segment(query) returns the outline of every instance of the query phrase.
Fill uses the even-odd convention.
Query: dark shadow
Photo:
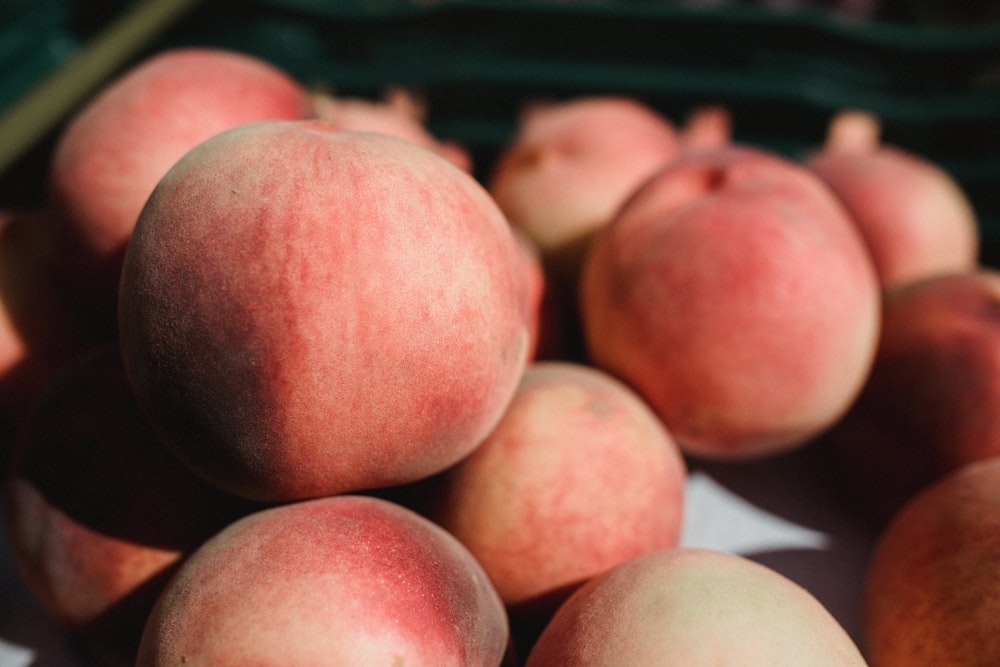
[[[860,648],[863,634],[862,629],[861,612],[863,601],[863,582],[867,567],[867,559],[859,559],[857,553],[846,552],[834,541],[829,548],[820,550],[804,549],[780,550],[746,554],[747,558],[778,572],[808,591],[827,609]],[[845,582],[844,563],[856,564]]]
[[[3,488],[6,535],[11,554],[21,564],[24,587],[33,592],[40,607],[60,605],[46,600],[74,600],[70,607],[107,608],[99,617],[77,621],[65,631],[91,656],[104,656],[97,664],[130,664],[149,609],[178,562],[127,588],[130,560],[137,554],[177,553],[183,557],[231,522],[266,505],[231,496],[197,476],[162,446],[139,410],[125,380],[116,343],[94,348],[52,381],[26,415],[17,437]],[[82,567],[90,574],[101,571],[92,584],[70,592],[62,588]],[[125,576],[127,586],[118,592],[118,576]],[[60,609],[45,609],[54,619],[61,616]],[[136,577],[149,576],[140,570]]]
[[[116,344],[111,343],[91,350],[51,383],[31,408],[17,434],[10,472],[21,484],[32,487],[46,503],[42,510],[54,510],[96,533],[150,547],[183,551],[199,543],[233,520],[263,505],[229,495],[197,476],[165,449],[137,406],[127,384]]]
[[[701,472],[731,492],[767,512],[796,524],[832,535],[843,532],[845,520],[874,540],[883,525],[883,518],[857,497],[828,451],[816,440],[787,452],[753,460],[741,461],[716,461],[687,456],[686,461],[690,472]]]
[[[101,331],[94,322],[89,320],[90,314],[61,283],[51,245],[56,232],[51,218],[43,209],[19,209],[0,213],[0,322],[0,348],[7,366],[0,377],[0,448],[0,454],[9,455],[13,434],[35,395],[53,375],[96,342],[110,340],[109,329],[105,325]]]
[[[104,667],[132,667],[135,663],[142,634],[151,611],[158,597],[181,565],[180,560],[148,580],[79,631],[79,644],[81,651]]]
[[[14,646],[30,651],[33,655],[29,664],[33,667],[85,667],[89,664],[84,658],[82,650],[75,636],[45,611],[27,587],[14,563],[6,537],[6,524],[3,523],[4,534],[0,536],[0,622],[0,639]]]
[[[524,660],[551,619],[562,603],[577,589],[585,582],[581,581],[558,588],[520,603],[508,606],[508,614],[510,622],[513,649],[519,660]]]

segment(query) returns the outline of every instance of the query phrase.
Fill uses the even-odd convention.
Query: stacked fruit
[[[3,492],[9,540],[24,580],[46,609],[81,638],[94,658],[114,663],[514,665],[635,664],[865,664],[858,647],[816,599],[780,574],[735,555],[679,547],[688,459],[743,461],[807,446],[828,448],[845,475],[894,494],[881,520],[946,473],[992,454],[963,374],[984,371],[995,280],[978,262],[975,214],[949,176],[923,159],[881,144],[876,118],[856,111],[836,116],[825,145],[801,162],[734,141],[725,108],[698,108],[681,128],[634,99],[605,96],[531,104],[485,179],[477,180],[470,152],[428,132],[419,100],[395,89],[376,102],[309,91],[286,73],[251,56],[212,49],[182,49],[155,55],[126,72],[72,118],[55,146],[44,210],[5,213],[3,232],[2,412],[10,446]],[[917,580],[883,588],[881,574],[871,584],[871,664],[905,664],[882,651],[951,632],[900,615],[890,598],[922,585]],[[960,595],[976,581],[951,579],[943,564],[933,575],[956,584],[941,594]],[[975,540],[979,497],[969,509],[964,539]],[[963,620],[964,641],[982,647],[973,618]],[[920,465],[919,475],[903,480],[898,458]],[[997,571],[1000,555],[982,551],[982,571]],[[942,553],[961,546],[943,533],[940,537]]]

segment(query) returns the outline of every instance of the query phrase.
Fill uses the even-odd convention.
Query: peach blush
[[[346,132],[318,121],[265,121],[226,131],[201,144],[173,167],[154,192],[137,225],[125,257],[118,320],[126,371],[140,403],[170,449],[205,477],[241,496],[267,501],[290,500],[405,483],[443,470],[470,452],[492,428],[508,404],[524,369],[530,345],[529,298],[520,250],[502,213],[472,176],[438,154],[410,142],[375,133]]]

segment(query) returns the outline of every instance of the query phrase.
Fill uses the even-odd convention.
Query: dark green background
[[[956,21],[956,3],[943,3],[954,15],[932,14],[929,5],[888,13],[874,21],[852,20],[819,8],[778,12],[749,1],[715,9],[696,9],[679,2],[632,1],[265,0],[209,0],[146,50],[205,43],[249,52],[275,62],[307,84],[330,87],[343,94],[376,96],[385,84],[408,85],[423,93],[429,104],[431,130],[470,146],[483,176],[497,150],[510,135],[519,109],[527,100],[595,93],[633,94],[679,122],[697,105],[724,104],[733,112],[735,138],[797,156],[821,143],[831,113],[846,106],[866,108],[882,117],[885,140],[922,154],[950,171],[973,198],[984,234],[984,260],[994,262],[1000,246],[1000,23],[968,10],[967,20]],[[73,54],[127,5],[121,1],[0,0],[0,108],[6,107]],[[44,166],[58,129],[0,177],[0,205],[20,204],[42,197]]]

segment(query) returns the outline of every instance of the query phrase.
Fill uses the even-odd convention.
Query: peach
[[[864,389],[847,414],[821,439],[873,521],[883,522],[914,494],[944,474],[968,463],[1000,455],[1000,416],[996,415],[1000,396],[1000,272],[985,268],[974,271],[932,276],[887,290],[884,297],[881,335],[873,367]]]
[[[581,587],[559,609],[528,656],[524,667],[607,667],[623,665],[654,667],[662,665],[768,667],[801,665],[839,667],[866,665],[856,645],[832,615],[805,589],[771,569],[740,556],[718,551],[689,548],[674,548],[643,555],[619,565]]]
[[[831,120],[825,145],[805,159],[806,165],[823,179],[847,208],[861,231],[874,260],[881,284],[890,287],[931,275],[972,269],[978,261],[979,233],[976,214],[968,197],[954,177],[940,166],[917,154],[882,142],[880,123],[874,114],[858,110],[844,110]]]
[[[814,174],[795,163],[762,149],[735,145],[690,153],[648,180],[592,242],[580,285],[581,322],[591,363],[623,379],[651,404],[681,447],[689,454],[724,459],[760,457],[801,446],[835,422],[855,399],[870,369],[878,337],[880,294],[871,260],[843,209]]]
[[[252,514],[229,525],[195,552],[184,564],[161,595],[144,631],[137,666],[186,663],[223,666],[261,665],[397,665],[439,667],[470,665],[500,665],[507,650],[509,631],[504,607],[481,567],[459,542],[436,524],[399,505],[371,497],[342,495],[291,503]]]
[[[675,157],[679,149],[679,136],[674,124],[641,101],[632,97],[595,95],[549,102],[536,102],[525,106],[517,122],[516,132],[498,156],[488,177],[489,190],[512,224],[525,230],[540,247],[545,262],[551,265],[560,280],[574,285],[581,257],[592,233],[606,223],[634,188],[661,166]]]
[[[168,168],[192,147],[220,131],[251,121],[270,119],[294,119],[313,115],[309,93],[292,77],[274,65],[247,54],[220,49],[187,47],[157,53],[125,70],[76,113],[57,139],[48,176],[51,203],[61,223],[53,241],[67,273],[65,281],[94,312],[94,318],[107,315],[109,321],[100,320],[101,326],[112,326],[122,253],[146,199]]]
[[[109,344],[88,351],[43,389],[22,424],[3,488],[7,535],[16,567],[27,587],[46,612],[74,635],[82,638],[90,653],[114,664],[132,664],[145,620],[169,574],[188,553],[219,529],[257,506],[223,493],[201,480],[163,449],[139,411],[123,375],[118,347]]]
[[[463,542],[482,565],[506,604],[543,616],[582,583],[628,558],[678,544],[684,507],[685,464],[675,443],[650,408],[628,387],[599,370],[579,364],[562,362],[537,362],[529,366],[511,403],[497,426],[474,452],[444,473],[442,499],[431,516]]]
[[[410,142],[380,134],[340,131],[323,120],[309,121],[264,121],[223,132],[192,150],[161,180],[137,224],[124,259],[119,317],[126,372],[140,403],[171,450],[202,475],[236,494],[264,501],[291,500],[411,482],[444,469],[468,454],[496,424],[516,389],[529,353],[528,295],[520,249],[502,213],[473,177],[436,153]]]
[[[438,138],[427,127],[427,106],[411,91],[398,87],[388,87],[384,93],[382,99],[376,101],[357,97],[339,96],[329,91],[318,91],[313,94],[313,103],[316,116],[329,121],[343,130],[377,132],[411,141],[439,153],[464,170],[471,172],[474,166],[471,153],[459,143]]]
[[[914,497],[896,514],[880,538],[870,564],[864,590],[863,643],[871,667],[974,666],[1000,664],[1000,539],[1000,458],[968,464],[946,475]]]

